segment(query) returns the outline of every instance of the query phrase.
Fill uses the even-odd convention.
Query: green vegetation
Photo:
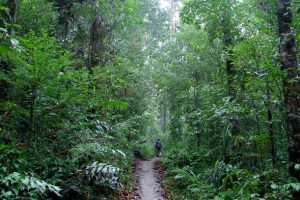
[[[242,1],[220,0],[174,0],[170,1],[146,0],[0,0],[0,199],[117,199],[122,191],[131,190],[134,179],[131,168],[135,157],[149,157],[154,155],[154,141],[159,137],[163,145],[163,162],[167,175],[165,183],[170,188],[173,199],[300,199],[300,83],[298,62],[300,38],[300,2],[288,0],[247,0]],[[162,2],[169,2],[167,7],[160,6]]]

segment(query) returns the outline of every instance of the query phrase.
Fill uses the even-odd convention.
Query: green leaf
[[[107,109],[112,110],[117,109],[124,110],[128,108],[128,103],[124,101],[120,100],[111,100],[103,102],[103,107]]]
[[[0,54],[4,55],[8,53],[10,51],[10,47],[9,49],[8,45],[1,43],[0,44]]]
[[[8,11],[9,9],[9,8],[4,6],[0,6],[0,11]]]
[[[290,184],[293,189],[297,191],[300,191],[300,183],[292,183]]]
[[[300,40],[300,33],[299,31],[296,35],[296,38],[299,42]]]

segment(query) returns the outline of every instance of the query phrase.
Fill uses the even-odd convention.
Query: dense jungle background
[[[126,193],[132,193],[135,182],[133,167],[136,159],[145,159],[154,156],[154,143],[157,138],[161,139],[163,145],[161,162],[165,172],[163,183],[170,192],[169,199],[189,200],[206,199],[224,200],[237,199],[300,199],[300,83],[298,62],[300,39],[300,2],[296,0],[108,0],[0,0],[0,199],[120,199]]]

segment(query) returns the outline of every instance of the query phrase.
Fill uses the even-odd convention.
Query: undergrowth
[[[211,199],[218,200],[229,200],[238,199],[243,200],[258,199],[268,199],[273,200],[278,199],[293,199],[291,194],[300,190],[300,183],[292,183],[284,177],[287,177],[283,169],[277,170],[252,171],[240,165],[227,164],[221,160],[216,160],[204,154],[201,150],[181,148],[173,145],[164,156],[163,161],[168,175],[165,182],[172,192],[175,200],[207,200]]]

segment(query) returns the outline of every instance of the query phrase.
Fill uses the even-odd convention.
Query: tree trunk
[[[9,84],[8,82],[4,80],[0,80],[0,100],[6,100],[8,97],[8,92]],[[9,67],[9,63],[6,62],[8,61],[2,60],[0,62],[0,68],[1,72],[5,74],[5,75],[10,71]]]
[[[280,42],[280,46],[279,50],[280,56],[281,69],[284,74],[283,82],[284,94],[284,102],[286,110],[288,131],[289,136],[290,140],[289,149],[289,157],[290,165],[289,169],[290,175],[294,177],[300,182],[300,128],[300,100],[299,96],[300,92],[300,84],[298,68],[296,49],[294,32],[292,31],[291,26],[292,18],[293,18],[291,10],[291,0],[279,0],[278,19]]]
[[[73,14],[72,9],[74,3],[82,3],[86,1],[87,0],[54,0],[54,4],[57,9],[58,14],[58,21],[57,34],[58,36],[61,41],[65,41],[68,35],[69,29],[69,24],[72,23],[72,22],[76,16]]]
[[[230,102],[233,102],[236,98],[236,90],[234,87],[234,77],[235,73],[234,66],[234,58],[232,48],[233,42],[232,40],[232,36],[229,24],[230,24],[227,16],[222,17],[223,32],[224,42],[226,54],[226,68],[227,80],[228,90],[228,94],[230,98]],[[232,129],[232,134],[235,135],[238,133],[238,120],[236,116],[234,116],[229,120],[231,121]]]
[[[29,136],[29,141],[35,141],[36,137],[35,136],[35,132],[34,117],[35,117],[34,115],[36,100],[36,89],[32,89],[31,92],[32,96],[30,97],[29,108],[29,119],[28,124],[29,130],[28,130],[30,135]]]
[[[201,77],[200,76],[200,72],[197,71],[197,70],[192,73],[194,80],[194,91],[193,95],[194,103],[194,109],[192,110],[196,111],[198,110],[200,105],[200,101],[198,91],[199,82]],[[201,123],[200,119],[196,119],[198,118],[192,120],[196,120],[196,122],[195,124],[193,123],[195,127],[195,133],[197,145],[197,147],[200,147],[201,137]]]
[[[55,0],[54,2],[58,12],[59,13],[58,20],[57,34],[60,40],[62,41],[66,40],[68,34],[69,28],[69,24],[70,22],[74,17],[71,11],[74,1],[64,0]]]
[[[263,157],[263,152],[261,148],[261,147],[258,142],[255,142],[256,148],[258,150],[259,156],[257,159],[259,163],[260,168],[263,172],[264,168]],[[256,105],[253,101],[254,105],[254,107],[256,111],[256,117],[255,115],[256,123],[256,132],[259,133],[261,132],[260,120],[259,119],[259,113]]]
[[[164,103],[163,108],[163,115],[162,130],[164,134],[166,132],[167,122],[167,107],[166,103]]]
[[[234,70],[234,64],[233,51],[230,49],[232,45],[232,40],[230,36],[230,30],[224,30],[224,37],[226,53],[226,67],[227,79],[228,89],[228,93],[230,97],[230,101],[232,101],[235,99],[236,95],[236,93],[233,84],[234,80],[233,78],[235,73]]]
[[[9,9],[9,15],[10,21],[8,21],[12,24],[15,24],[17,19],[17,1],[15,0],[8,0],[7,3],[7,5]]]
[[[272,169],[276,169],[276,156],[275,141],[274,136],[273,121],[273,117],[271,108],[270,95],[270,89],[268,85],[267,87],[267,100],[266,104],[267,110],[268,124],[268,128],[270,140],[270,145],[272,165]]]
[[[236,73],[235,74],[234,65],[234,57],[232,47],[233,43],[230,22],[230,20],[225,11],[224,17],[223,15],[222,22],[223,36],[225,48],[226,58],[226,65],[227,83],[229,99],[229,102],[233,103],[236,98],[237,94],[236,90],[234,86],[234,77]],[[233,137],[234,140],[236,138],[234,137],[239,135],[239,122],[238,118],[239,117],[234,114],[229,117],[229,121],[231,126],[230,131]],[[238,152],[237,146],[236,145],[234,141],[232,143],[232,149],[234,154]]]
[[[92,68],[98,66],[105,66],[106,62],[105,54],[109,53],[108,52],[108,48],[107,50],[105,44],[105,39],[113,30],[114,26],[108,27],[105,26],[102,17],[98,15],[95,15],[92,23],[90,27],[90,35],[89,54],[88,67],[90,71],[91,74],[92,72]]]

